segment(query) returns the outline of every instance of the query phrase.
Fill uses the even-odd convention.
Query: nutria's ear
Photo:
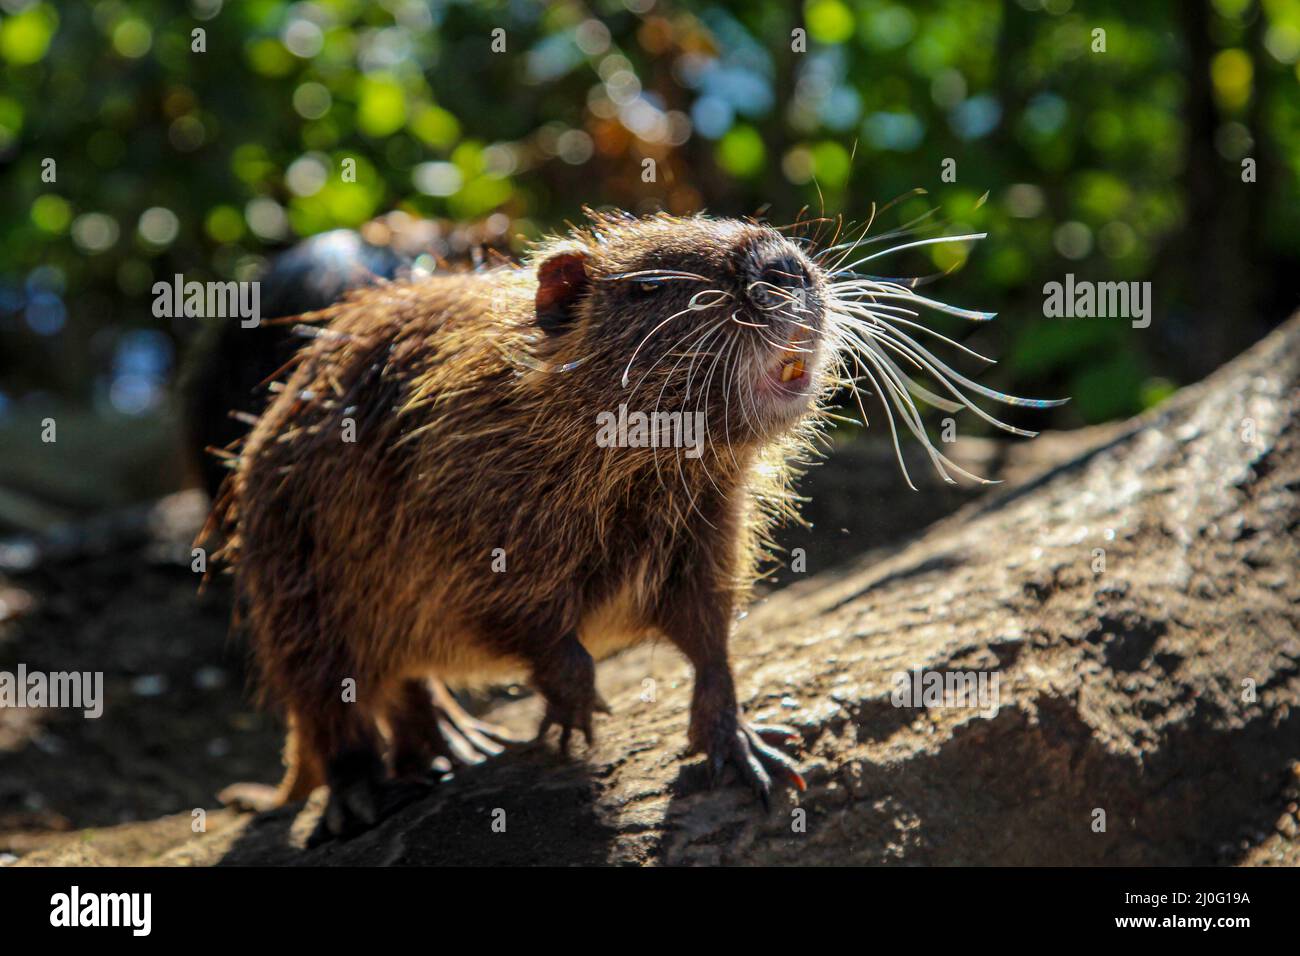
[[[552,255],[538,266],[538,287],[535,301],[538,324],[545,331],[552,334],[558,334],[567,328],[576,314],[576,306],[590,284],[585,253],[578,251],[564,251]]]

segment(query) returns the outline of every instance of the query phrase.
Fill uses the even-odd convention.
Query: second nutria
[[[891,324],[901,301],[938,306],[904,286],[868,279],[811,254],[772,227],[729,219],[593,215],[590,225],[541,244],[526,264],[385,283],[358,290],[314,317],[318,332],[297,352],[295,369],[253,428],[214,509],[211,527],[221,529],[264,692],[289,715],[288,771],[278,789],[232,793],[260,807],[296,800],[323,782],[331,787],[324,825],[336,835],[374,822],[381,780],[428,763],[430,727],[448,713],[425,684],[432,676],[455,686],[523,673],[546,699],[543,730],[558,724],[565,748],[574,729],[590,738],[597,695],[593,657],[657,634],[676,644],[694,666],[689,747],[705,753],[715,780],[729,765],[766,800],[773,775],[802,789],[796,764],[771,745],[790,729],[754,726],[739,711],[726,649],[732,620],[768,549],[767,531],[779,512],[792,509],[789,461],[821,423],[820,406],[831,390],[865,372],[927,447],[939,471],[951,465],[928,441],[912,393],[942,408],[976,407],[956,384],[1014,403],[963,378]],[[600,430],[630,410],[650,417],[640,437]],[[922,389],[902,367],[921,369],[955,400]],[[678,413],[702,424],[702,439],[681,448],[690,423],[655,414]]]

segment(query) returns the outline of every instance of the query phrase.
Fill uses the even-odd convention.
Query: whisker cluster
[[[727,462],[739,470],[732,432],[762,434],[767,413],[746,377],[761,373],[761,355],[809,356],[809,371],[818,376],[816,409],[781,440],[779,453],[788,457],[802,452],[821,457],[813,442],[824,441],[824,427],[831,419],[854,422],[824,406],[837,387],[851,392],[865,426],[868,422],[865,397],[874,391],[881,401],[898,465],[908,486],[916,490],[902,452],[903,435],[910,433],[922,446],[939,476],[950,484],[959,476],[986,485],[994,482],[967,471],[942,452],[928,432],[923,412],[930,407],[952,415],[967,410],[996,429],[1027,438],[1038,434],[1006,422],[985,408],[981,399],[1013,407],[1046,409],[1067,401],[1023,398],[984,386],[951,366],[932,350],[937,343],[987,365],[995,361],[929,325],[926,315],[949,315],[972,322],[990,322],[996,313],[961,308],[917,292],[918,287],[940,277],[885,278],[860,271],[865,265],[894,254],[945,243],[978,241],[985,233],[917,237],[940,226],[933,209],[892,230],[868,236],[878,215],[898,201],[874,210],[865,224],[834,223],[834,234],[824,246],[819,237],[790,236],[803,242],[825,281],[815,309],[802,294],[764,278],[748,282],[737,294],[720,289],[704,276],[673,269],[650,269],[605,276],[604,281],[700,283],[706,286],[655,324],[634,347],[621,376],[622,387],[637,395],[657,368],[660,372],[651,388],[653,412],[658,413],[669,391],[675,391],[684,411],[717,408],[720,420],[705,419],[704,443],[714,451],[695,466],[703,472],[704,484],[719,487],[710,469]],[[655,470],[659,473],[661,453],[672,455],[689,511],[702,487],[686,480],[682,449],[655,448]],[[794,515],[788,481],[773,493],[772,508]],[[656,356],[635,378],[631,372],[647,348]],[[777,271],[775,275],[796,280],[797,276]],[[715,399],[710,394],[716,384],[721,392]],[[814,220],[819,227],[832,221]]]
[[[984,233],[919,240],[892,246],[842,266],[837,264],[830,281],[829,330],[839,357],[842,374],[850,383],[860,380],[850,375],[850,363],[879,394],[891,432],[897,461],[909,486],[914,488],[901,452],[897,419],[921,442],[940,477],[954,484],[950,471],[981,483],[993,483],[961,468],[939,450],[929,436],[915,399],[952,414],[967,409],[994,427],[1016,435],[1032,437],[1038,433],[1010,425],[991,414],[974,401],[970,393],[1010,406],[1036,408],[1056,407],[1069,400],[1026,399],[983,386],[948,366],[908,331],[923,333],[991,365],[994,361],[917,321],[923,309],[982,323],[993,319],[996,314],[960,308],[920,295],[904,282],[867,276],[854,271],[860,265],[875,258],[919,246],[981,239]],[[863,241],[836,246],[840,264],[862,246]],[[916,381],[915,374],[926,376],[946,397]],[[854,387],[854,395],[865,419],[860,390]]]

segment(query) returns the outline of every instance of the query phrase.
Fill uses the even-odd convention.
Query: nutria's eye
[[[661,290],[661,282],[646,280],[642,280],[633,283],[632,289],[635,297],[644,299],[652,296]]]

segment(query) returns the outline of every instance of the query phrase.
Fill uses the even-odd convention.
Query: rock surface
[[[738,688],[750,714],[796,726],[809,790],[778,797],[767,815],[740,789],[702,790],[699,759],[683,759],[690,670],[668,645],[636,649],[602,665],[598,678],[614,712],[599,723],[597,745],[565,762],[548,745],[531,745],[445,780],[356,839],[303,848],[324,800],[254,818],[209,810],[204,833],[193,833],[191,814],[59,836],[22,857],[20,864],[463,864],[688,863],[1131,864],[1300,864],[1300,712],[1300,322],[1299,317],[1207,380],[1125,426],[1095,433],[1088,447],[1029,479],[984,496],[907,544],[791,585],[752,608],[732,643]],[[996,675],[997,708],[894,706],[895,675],[916,670]],[[536,723],[536,700],[505,703],[488,716],[526,734]]]

